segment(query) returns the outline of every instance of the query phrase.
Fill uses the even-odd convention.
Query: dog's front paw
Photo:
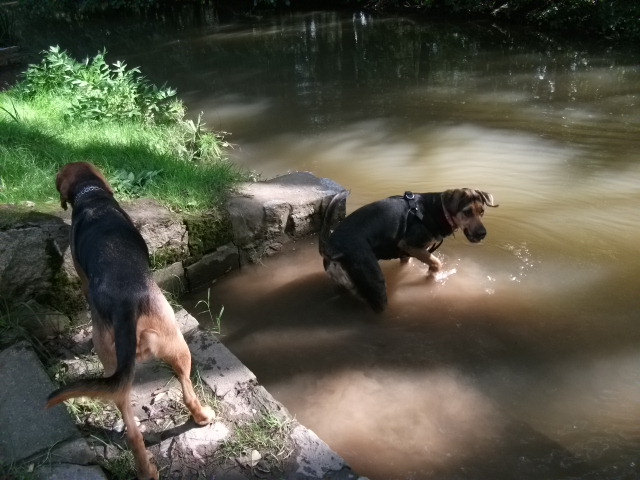
[[[433,256],[430,258],[429,269],[428,275],[432,275],[438,272],[442,269],[442,265],[441,261],[437,258]]]
[[[194,420],[198,425],[203,426],[210,424],[215,418],[215,413],[210,407],[205,405],[202,409],[197,415],[193,415]]]

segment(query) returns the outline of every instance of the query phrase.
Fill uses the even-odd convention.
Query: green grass
[[[224,306],[222,306],[218,314],[214,314],[211,309],[210,289],[207,289],[207,300],[201,299],[196,303],[195,308],[197,308],[202,305],[204,310],[197,312],[199,316],[206,313],[208,316],[207,327],[212,331],[217,334],[222,334],[221,326],[222,316],[224,312]]]
[[[87,70],[96,69],[91,62],[78,63],[52,46],[41,64],[30,66],[24,79],[10,90],[0,93],[0,203],[16,203],[31,201],[38,204],[59,202],[55,187],[55,173],[64,164],[75,161],[89,161],[98,166],[112,182],[119,200],[141,196],[150,197],[175,210],[184,211],[200,211],[215,207],[238,182],[247,178],[247,174],[232,164],[224,155],[227,145],[219,134],[207,131],[199,119],[195,122],[184,117],[182,104],[171,97],[174,91],[152,87],[134,70],[132,74],[123,74],[123,64],[111,66],[101,63],[102,53],[93,60],[101,66],[101,72],[89,83]],[[60,63],[68,68],[50,68]],[[122,102],[112,99],[121,94]],[[107,104],[100,96],[111,99]]]
[[[289,438],[292,428],[292,423],[271,413],[264,413],[249,422],[236,426],[232,437],[222,443],[217,453],[224,459],[233,459],[250,454],[254,450],[258,451],[264,460],[273,466],[279,468],[284,460],[292,453]]]

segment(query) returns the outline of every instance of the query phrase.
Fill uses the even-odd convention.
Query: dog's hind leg
[[[176,330],[176,335],[170,339],[171,348],[161,354],[160,358],[170,364],[174,371],[181,385],[183,394],[183,399],[195,422],[200,425],[206,425],[212,422],[215,416],[213,410],[208,406],[203,406],[198,399],[193,388],[190,378],[191,366],[191,356],[187,345],[181,333]]]
[[[378,262],[373,253],[370,254],[361,252],[357,257],[343,260],[342,264],[352,281],[359,296],[365,300],[375,312],[381,312],[386,308],[387,304],[386,284],[384,276]]]
[[[216,415],[210,407],[202,405],[196,395],[190,378],[191,368],[191,354],[182,334],[178,328],[173,311],[163,295],[158,290],[155,294],[155,318],[150,323],[153,327],[141,333],[140,345],[144,345],[147,350],[141,354],[150,353],[168,363],[174,371],[181,385],[184,402],[197,424],[204,425],[210,424]]]
[[[150,461],[150,457],[145,447],[143,437],[137,425],[131,405],[130,396],[130,386],[124,388],[115,400],[116,406],[120,411],[127,430],[127,436],[128,442],[134,456],[136,467],[137,476],[139,480],[158,480],[159,478],[156,466]]]

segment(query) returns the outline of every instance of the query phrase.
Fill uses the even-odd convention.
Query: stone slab
[[[167,254],[171,253],[178,257],[186,257],[188,250],[188,235],[186,227],[179,216],[173,213],[152,199],[145,198],[130,202],[122,202],[122,206],[127,212],[145,240],[152,256],[158,251],[162,250]]]
[[[204,331],[197,331],[188,342],[192,355],[193,362],[198,366],[202,378],[213,391],[220,397],[232,402],[237,393],[238,386],[249,383],[257,383],[255,375],[245,366],[217,339],[213,333]]]
[[[78,432],[63,406],[59,405],[48,409],[44,408],[47,396],[56,388],[46,374],[39,359],[28,343],[22,342],[0,352],[0,425],[0,462],[11,463],[24,459],[51,446],[79,436]]]
[[[237,247],[232,244],[228,244],[218,248],[213,252],[206,254],[199,260],[193,264],[186,267],[185,271],[190,291],[208,284],[213,280],[223,275],[231,270],[239,268],[240,264],[240,259]]]
[[[76,438],[61,444],[57,445],[49,451],[46,452],[47,459],[50,463],[67,464],[86,465],[95,464],[97,461],[97,456],[94,450],[88,444],[84,438]]]
[[[327,444],[323,441],[313,432],[302,425],[298,425],[292,432],[291,437],[297,448],[296,461],[298,465],[298,469],[290,474],[288,478],[299,480],[308,479],[333,479],[342,478],[346,479],[359,478],[346,465],[343,459],[330,449]]]
[[[107,477],[99,466],[89,466],[69,464],[54,464],[43,466],[35,470],[32,477],[34,480],[107,480]]]
[[[228,438],[230,433],[228,427],[221,422],[214,422],[208,426],[193,428],[179,435],[167,439],[150,449],[158,467],[163,473],[163,478],[174,479],[183,479],[186,472],[193,472],[195,477],[196,473],[204,474],[207,470],[212,458],[222,442]]]
[[[153,272],[153,278],[154,280],[162,290],[177,297],[184,293],[187,289],[185,274],[183,263],[179,261]]]
[[[234,243],[240,248],[243,255],[242,261],[257,262],[263,256],[272,254],[280,250],[284,243],[296,238],[316,233],[320,230],[324,208],[333,196],[345,189],[329,179],[319,178],[308,172],[296,172],[274,178],[263,182],[247,183],[240,186],[237,194],[230,198],[227,204],[233,231]]]

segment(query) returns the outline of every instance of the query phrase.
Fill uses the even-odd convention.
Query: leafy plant
[[[30,66],[20,83],[0,94],[0,175],[3,187],[0,191],[0,203],[18,203],[28,200],[38,203],[54,201],[51,179],[59,167],[65,163],[90,159],[112,175],[118,169],[127,171],[116,176],[114,185],[122,195],[131,196],[146,195],[176,210],[195,211],[219,207],[230,188],[247,177],[245,173],[230,162],[224,155],[225,142],[221,141],[221,135],[204,130],[203,121],[185,122],[182,103],[167,94],[166,100],[146,102],[139,114],[134,112],[142,97],[152,96],[161,90],[142,82],[137,72],[132,73],[121,61],[109,67],[103,58],[95,62],[77,63],[57,47],[51,47],[44,55],[42,61]],[[112,85],[105,88],[104,99],[99,98],[97,86]],[[170,112],[160,115],[166,122],[159,122],[158,112]],[[92,103],[88,98],[94,95],[99,99]],[[184,145],[190,137],[192,143]],[[199,161],[184,161],[188,158]]]
[[[228,142],[224,141],[224,133],[215,133],[205,130],[205,124],[202,120],[202,111],[195,121],[189,119],[180,121],[184,132],[184,139],[179,149],[181,155],[185,160],[192,161],[211,161],[220,158],[223,154],[223,149],[231,146]]]
[[[57,46],[53,46],[43,53],[45,58],[38,64],[33,64],[29,66],[19,87],[25,96],[32,97],[38,94],[56,91],[72,97],[71,107],[67,113],[67,118],[79,118],[98,121],[111,120],[128,120],[135,119],[148,122],[164,123],[181,119],[184,114],[184,108],[181,102],[175,99],[176,90],[166,87],[159,88],[146,80],[137,68],[128,69],[124,62],[118,61],[110,65],[105,61],[106,49],[91,59],[86,59],[80,64]]]
[[[48,51],[43,52],[44,56],[43,60],[38,64],[31,64],[24,74],[24,78],[20,83],[18,87],[21,93],[28,97],[32,97],[39,93],[47,93],[53,90],[57,90],[66,91],[70,86],[70,82],[76,75],[77,68],[76,63],[65,51],[61,51],[58,46],[51,46]]]
[[[114,176],[110,178],[110,183],[116,193],[130,197],[136,197],[141,196],[146,187],[153,182],[162,171],[163,170],[149,170],[143,171],[138,174],[124,169],[120,169],[116,171]]]

